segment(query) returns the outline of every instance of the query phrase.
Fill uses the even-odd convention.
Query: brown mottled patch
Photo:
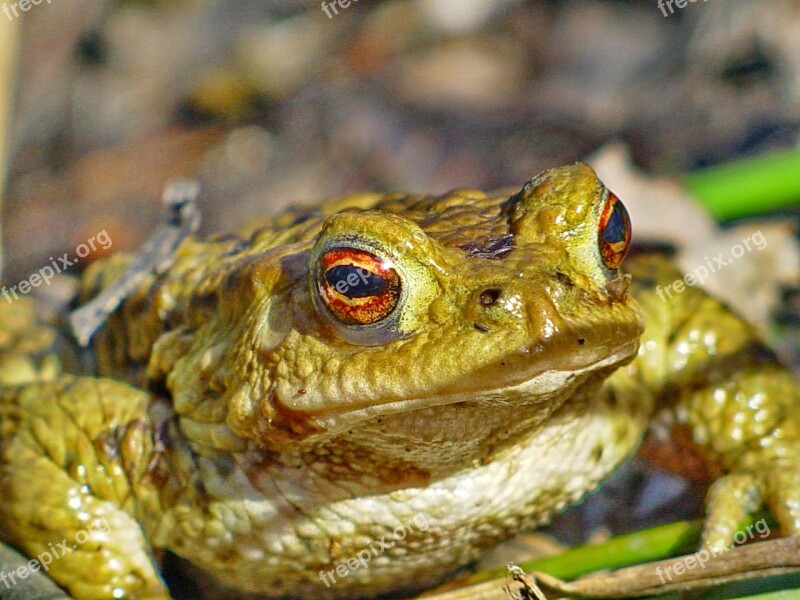
[[[145,477],[150,482],[157,487],[163,487],[170,475],[169,470],[163,462],[164,455],[168,447],[169,441],[168,433],[170,425],[169,421],[164,421],[155,425],[151,432],[151,442],[152,446],[151,455],[147,464]]]
[[[215,553],[215,557],[222,565],[235,563],[240,557],[239,553],[232,547],[228,545],[225,545],[218,548]]]
[[[100,434],[94,441],[94,446],[98,456],[105,458],[109,462],[119,461],[123,469],[129,476],[135,473],[143,474],[143,480],[157,487],[161,487],[170,477],[169,469],[162,463],[162,458],[167,448],[167,431],[169,426],[169,422],[162,422],[151,428],[151,424],[143,419],[138,419],[116,426]]]
[[[429,485],[432,477],[429,471],[401,458],[386,455],[359,443],[338,438],[328,443],[316,446],[305,455],[305,460],[314,471],[330,479],[356,481],[361,481],[366,477],[375,479],[384,484],[381,491],[385,492],[406,487],[423,487]]]
[[[411,487],[425,487],[429,485],[431,481],[431,476],[430,472],[426,470],[407,463],[400,463],[378,468],[376,474],[381,481],[394,487],[402,488]]]
[[[145,420],[138,419],[127,423],[117,430],[119,437],[119,446],[123,469],[130,474],[140,465],[145,458],[148,451],[148,445],[150,433],[149,425]]]
[[[317,422],[314,417],[306,413],[288,408],[273,395],[265,406],[269,412],[270,428],[270,437],[269,442],[279,446],[281,441],[290,442],[297,442],[325,432],[327,430]]]
[[[485,466],[490,464],[495,461],[495,456],[494,454],[490,454],[483,457],[478,461],[481,466]]]
[[[711,453],[694,442],[690,428],[684,425],[674,424],[669,429],[669,439],[661,440],[651,433],[647,435],[639,451],[639,456],[656,467],[693,481],[706,481],[716,479],[723,474],[722,464]]]
[[[116,427],[112,429],[104,432],[94,440],[94,446],[97,453],[98,454],[105,457],[110,461],[116,459],[119,453],[119,428]]]

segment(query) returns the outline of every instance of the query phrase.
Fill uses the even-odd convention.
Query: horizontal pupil
[[[324,276],[328,285],[344,296],[351,298],[361,298],[381,295],[386,292],[388,285],[387,281],[381,276],[366,269],[356,267],[352,265],[339,265],[327,270]]]
[[[607,223],[600,236],[601,241],[609,243],[615,243],[623,240],[626,236],[625,220],[618,203],[612,208],[612,213]]]

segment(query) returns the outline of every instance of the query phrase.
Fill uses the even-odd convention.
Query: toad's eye
[[[382,260],[372,253],[360,249],[343,247],[330,249],[320,257],[317,286],[320,297],[329,311],[342,323],[348,325],[371,325],[384,321],[397,307],[401,294],[401,277],[390,261]]]
[[[608,199],[601,215],[598,230],[599,237],[598,242],[601,259],[606,267],[613,270],[618,268],[629,248],[631,236],[631,227],[628,213],[623,204],[613,193],[609,193]]]

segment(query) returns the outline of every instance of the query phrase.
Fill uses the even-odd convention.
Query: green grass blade
[[[688,189],[712,214],[716,218],[723,221],[787,208],[793,206],[800,206],[800,150],[793,149],[740,160],[735,162],[705,168],[686,175],[684,181]]]

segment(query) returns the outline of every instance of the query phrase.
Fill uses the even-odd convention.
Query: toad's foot
[[[134,515],[137,502],[149,494],[145,480],[147,476],[147,456],[153,452],[153,437],[147,424],[148,394],[123,384],[108,380],[62,376],[55,381],[4,388],[0,396],[0,432],[3,442],[0,448],[0,517],[3,538],[11,542],[30,558],[27,569],[45,571],[73,597],[89,600],[128,598],[169,600],[169,595],[157,572],[148,543]],[[5,576],[27,578],[31,573],[18,570]]]

